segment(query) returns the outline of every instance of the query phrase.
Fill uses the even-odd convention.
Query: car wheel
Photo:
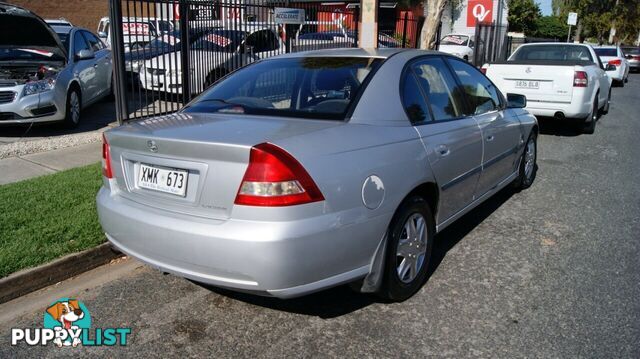
[[[610,88],[606,104],[605,105],[603,108],[602,113],[604,115],[608,114],[610,108],[611,96],[611,90]]]
[[[383,284],[378,294],[386,300],[395,301],[404,301],[418,291],[426,278],[433,246],[435,230],[434,220],[429,205],[421,196],[411,196],[403,202],[394,216],[387,233],[387,251],[385,259],[385,267]]]
[[[66,112],[64,123],[66,128],[74,128],[78,125],[80,121],[81,107],[81,96],[79,90],[75,89],[71,89],[67,95]]]
[[[593,108],[590,115],[585,120],[585,121],[582,126],[582,132],[586,134],[593,134],[595,131],[596,124],[598,117],[598,106],[597,102],[598,94],[596,94],[596,98],[594,102]]]
[[[620,80],[618,83],[619,87],[623,88],[625,85],[626,80],[625,82],[624,79]]]
[[[535,179],[537,171],[537,134],[532,131],[525,145],[525,148],[520,161],[518,177],[513,184],[514,189],[518,190],[518,191],[526,189],[530,187]]]

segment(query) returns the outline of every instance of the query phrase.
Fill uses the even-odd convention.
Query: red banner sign
[[[467,27],[475,27],[477,22],[482,23],[491,23],[493,20],[493,0],[468,0],[467,13]]]

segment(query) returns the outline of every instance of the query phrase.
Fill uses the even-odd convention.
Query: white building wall
[[[467,27],[467,7],[468,1],[464,0],[456,9],[452,9],[450,4],[447,6],[443,12],[442,21],[442,34],[443,36],[450,33],[457,33],[473,35],[475,31],[475,27]],[[493,20],[498,24],[505,26],[508,24],[508,13],[507,0],[495,0],[493,1],[492,16]],[[498,21],[497,16],[500,1],[502,2],[502,21]],[[426,3],[430,0],[425,0],[425,13],[426,11]]]

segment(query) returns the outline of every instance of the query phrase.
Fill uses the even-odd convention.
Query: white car
[[[617,70],[608,72],[608,75],[613,79],[615,83],[621,87],[623,87],[624,83],[628,82],[628,77],[630,69],[629,61],[627,59],[619,46],[602,46],[593,48],[595,52],[598,55],[603,64],[609,64],[615,66]]]
[[[193,95],[201,92],[226,74],[259,59],[277,55],[285,52],[284,45],[273,28],[266,27],[247,26],[243,29],[216,29],[206,32],[191,44],[189,56],[190,62],[190,88]],[[144,89],[178,94],[182,94],[182,74],[181,51],[176,51],[146,60],[139,73],[141,85]]]
[[[475,43],[471,36],[464,34],[448,34],[441,39],[439,44],[438,51],[444,52],[458,57],[468,61],[473,58],[473,54]]]
[[[503,93],[515,93],[525,95],[527,99],[526,110],[537,116],[554,117],[558,119],[579,119],[585,133],[593,133],[599,115],[608,113],[610,98],[611,79],[606,72],[615,71],[615,66],[609,65],[605,68],[591,46],[583,44],[553,43],[532,43],[522,45],[505,61],[486,64],[481,68]]]
[[[122,17],[122,28],[124,47],[126,52],[139,47],[143,47],[152,39],[157,37],[174,31],[174,26],[171,21],[161,19],[145,17]],[[97,34],[106,45],[111,49],[111,26],[109,17],[103,17],[99,22],[97,30]]]

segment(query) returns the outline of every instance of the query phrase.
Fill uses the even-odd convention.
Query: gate
[[[383,48],[418,48],[420,33],[425,20],[424,16],[416,16],[410,11],[400,11],[398,16],[394,16],[388,19],[380,16],[378,24],[378,47]]]
[[[473,56],[473,64],[478,67],[488,62],[502,60],[506,60],[509,54],[509,49],[510,45],[508,39],[508,30],[507,26],[500,26],[493,23],[489,24],[485,24],[478,22],[475,29],[475,44]]]
[[[268,0],[109,0],[110,8],[109,23],[101,27],[101,35],[106,38],[113,51],[117,117],[119,122],[174,112],[178,110],[220,78],[233,71],[254,61],[283,53],[319,49],[342,47],[357,47],[358,31],[358,9],[317,3]],[[275,22],[274,9],[280,7],[304,9],[305,21],[303,25],[282,25]]]

